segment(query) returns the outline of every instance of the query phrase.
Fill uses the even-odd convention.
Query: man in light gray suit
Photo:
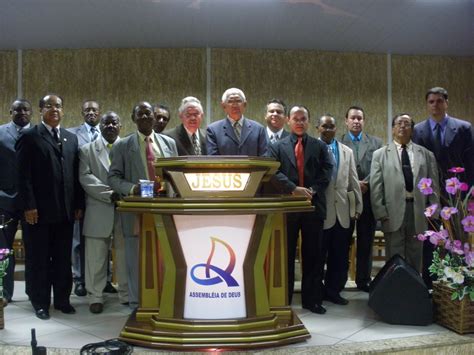
[[[15,145],[22,131],[30,127],[30,123],[32,114],[32,108],[30,102],[24,99],[16,99],[12,104],[10,110],[11,122],[0,126],[0,215],[3,219],[0,223],[5,223],[5,226],[0,224],[0,248],[12,249],[18,226],[18,222],[21,221],[23,227],[25,223],[22,217],[23,214],[18,203],[18,166]],[[3,296],[5,304],[13,299],[14,283],[15,255],[9,255],[9,264],[3,282]],[[26,280],[26,288],[30,284]]]
[[[78,126],[67,129],[78,137],[78,143],[79,147],[96,140],[99,135],[98,125],[100,118],[100,107],[97,101],[93,100],[85,100],[82,105],[81,113],[85,122]],[[86,292],[84,275],[85,273],[85,258],[84,237],[82,229],[82,220],[80,221],[75,221],[74,226],[72,256],[73,278],[75,284],[74,293],[78,296],[85,296]]]
[[[382,140],[377,137],[369,135],[363,131],[366,119],[364,111],[361,107],[356,106],[352,106],[347,110],[345,122],[348,132],[341,137],[340,142],[346,145],[353,150],[363,201],[363,211],[359,219],[351,222],[351,236],[355,227],[357,231],[357,243],[356,284],[358,289],[369,292],[369,284],[371,280],[372,260],[372,249],[376,224],[371,207],[370,198],[370,189],[369,178],[373,152],[382,146]]]
[[[339,294],[347,283],[349,264],[349,250],[352,237],[350,227],[351,218],[350,211],[349,193],[354,194],[355,206],[355,214],[352,218],[357,220],[362,212],[362,197],[353,152],[349,147],[335,140],[336,128],[336,119],[328,114],[320,117],[317,128],[320,134],[320,139],[327,144],[334,165],[331,179],[326,192],[326,217],[323,228],[323,256],[327,264],[324,282],[325,300],[341,305],[346,305],[350,302]]]
[[[244,113],[247,101],[244,92],[237,88],[230,88],[223,93],[221,104],[227,116],[227,117],[209,125],[207,129],[207,155],[234,155],[263,156],[267,153],[268,143],[265,128],[259,123],[244,117]]]
[[[121,223],[118,212],[116,212],[114,202],[118,196],[107,184],[107,178],[110,165],[109,153],[113,145],[120,140],[119,134],[121,128],[120,117],[114,112],[108,112],[101,117],[99,126],[101,134],[96,140],[81,147],[79,154],[80,163],[79,170],[79,180],[86,194],[86,209],[84,218],[83,231],[85,238],[85,278],[90,307],[89,308],[92,313],[102,313],[104,300],[103,292],[106,285],[109,256],[109,248],[112,240],[115,250],[115,256],[114,264],[118,285],[118,293],[119,301],[123,304],[128,304],[128,290],[126,270],[124,244]]]
[[[424,213],[426,207],[433,204],[439,204],[439,189],[437,164],[433,153],[423,147],[412,142],[411,138],[414,126],[412,118],[407,114],[401,114],[394,117],[392,122],[393,142],[374,152],[370,175],[371,197],[373,211],[376,219],[382,221],[382,228],[385,235],[385,240],[387,259],[398,253],[405,258],[407,262],[420,272],[421,268],[423,244],[414,237],[427,229],[427,223]],[[433,194],[426,196],[419,191],[417,185],[421,178],[430,178],[432,182]]]
[[[137,131],[114,144],[110,154],[111,164],[108,176],[108,183],[114,191],[118,193],[121,197],[140,194],[139,180],[155,180],[154,169],[150,166],[157,157],[173,157],[178,156],[177,148],[174,139],[153,131],[154,118],[152,105],[147,102],[141,102],[133,108],[132,119],[137,127]],[[133,213],[122,213],[121,218],[126,251],[125,252],[128,279],[130,307],[135,308],[138,304],[138,261],[139,231],[138,218]]]

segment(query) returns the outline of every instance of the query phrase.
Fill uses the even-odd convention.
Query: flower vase
[[[452,289],[444,282],[433,282],[433,293],[434,315],[437,323],[460,334],[474,333],[474,302],[470,301],[468,294],[461,301],[457,300],[451,300]]]

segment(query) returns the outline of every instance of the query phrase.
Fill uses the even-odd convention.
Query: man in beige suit
[[[425,208],[433,204],[439,204],[438,170],[434,154],[425,148],[412,142],[411,138],[414,126],[414,122],[408,114],[401,114],[394,117],[392,121],[393,142],[381,148],[374,152],[370,173],[371,201],[375,219],[382,221],[382,229],[385,235],[385,242],[387,259],[396,254],[400,255],[417,270],[421,272],[422,250],[422,243],[413,237],[427,229],[427,223],[424,213]],[[432,178],[432,187],[435,193],[428,196],[423,195],[416,186],[422,178]]]
[[[353,194],[355,203],[355,214],[352,218],[357,219],[363,211],[362,195],[353,153],[349,147],[335,140],[336,128],[335,118],[330,115],[324,115],[319,119],[318,128],[321,140],[327,144],[334,166],[332,176],[326,192],[326,217],[323,228],[323,256],[327,264],[324,282],[325,299],[339,305],[347,305],[349,301],[340,295],[347,281],[349,262],[349,249],[352,236],[350,226],[351,219],[350,210],[349,194]]]
[[[116,196],[106,182],[110,165],[109,154],[112,145],[118,141],[121,127],[119,116],[113,112],[108,112],[101,117],[99,126],[101,134],[95,141],[81,147],[79,155],[80,159],[79,179],[86,193],[86,210],[84,221],[83,232],[85,236],[85,273],[86,287],[89,298],[90,309],[91,313],[102,313],[104,300],[103,292],[107,279],[107,267],[110,243],[112,239],[115,249],[115,268],[117,277],[119,301],[123,304],[128,304],[128,291],[123,234],[119,214],[115,210],[114,203]]]

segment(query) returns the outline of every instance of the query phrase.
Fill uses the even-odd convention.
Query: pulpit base
[[[271,314],[265,317],[230,320],[183,320],[160,318],[159,311],[152,315],[147,317],[140,316],[140,310],[131,314],[122,331],[119,339],[134,345],[151,348],[171,350],[228,350],[247,349],[280,346],[304,341],[311,337],[308,331],[298,317],[290,307],[271,308]]]

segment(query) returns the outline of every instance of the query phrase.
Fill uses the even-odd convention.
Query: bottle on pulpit
[[[154,189],[154,195],[157,196],[166,196],[166,183],[165,181],[161,179],[161,177],[157,175],[155,178]]]

